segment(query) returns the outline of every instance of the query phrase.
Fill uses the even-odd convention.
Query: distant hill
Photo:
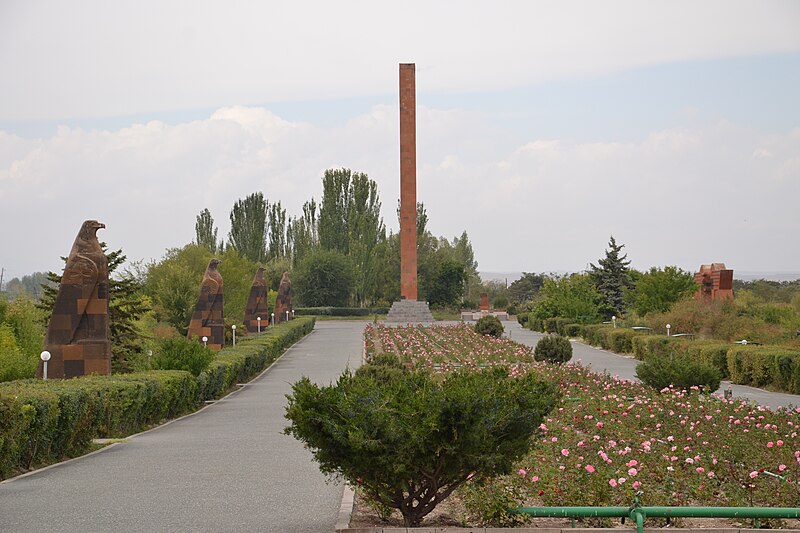
[[[792,281],[800,279],[800,272],[758,272],[736,271],[734,268],[734,278],[745,281],[751,281],[761,279],[776,281]],[[490,281],[505,282],[510,284],[522,277],[522,272],[479,272],[480,276],[483,281]]]

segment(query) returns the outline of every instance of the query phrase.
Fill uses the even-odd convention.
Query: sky
[[[107,224],[98,237],[133,260],[151,261],[193,240],[196,214],[208,207],[223,237],[229,231],[229,213],[234,202],[258,190],[296,217],[311,197],[321,200],[323,170],[344,167],[367,174],[378,184],[386,226],[397,232],[396,206],[399,195],[398,63],[416,63],[417,102],[417,198],[426,205],[431,232],[451,239],[467,230],[481,271],[577,272],[603,257],[612,234],[637,269],[674,265],[693,272],[703,263],[723,262],[736,272],[800,272],[800,2],[788,1],[411,1],[396,3],[348,0],[295,2],[142,0],[137,2],[0,0],[0,262],[6,280],[36,271],[59,270],[83,221],[92,218]]]

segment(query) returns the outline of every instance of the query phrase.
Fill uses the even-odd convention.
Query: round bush
[[[503,334],[504,328],[502,324],[498,318],[494,316],[486,316],[481,318],[476,322],[474,330],[479,334],[500,338]]]
[[[707,363],[688,357],[651,356],[636,367],[636,377],[646,385],[659,390],[671,386],[680,389],[688,389],[693,386],[707,388],[709,392],[715,392],[719,387],[722,377],[720,371]]]
[[[188,340],[181,337],[176,337],[159,342],[156,352],[152,358],[152,365],[153,369],[170,370],[186,370],[196,376],[200,374],[214,358],[214,352],[201,344],[198,340]]]
[[[548,335],[540,339],[534,350],[534,359],[537,361],[542,361],[550,363],[561,364],[570,360],[572,356],[572,346],[568,339],[558,335]]]

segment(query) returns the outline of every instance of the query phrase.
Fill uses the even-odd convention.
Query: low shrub
[[[517,320],[520,325],[524,327],[528,324],[529,318],[530,317],[529,313],[522,312],[517,314]]]
[[[714,367],[719,370],[724,380],[729,376],[727,361],[727,352],[731,347],[731,343],[722,343],[715,341],[708,341],[699,340],[686,343],[681,343],[677,348],[681,354],[694,358]]]
[[[720,371],[708,364],[689,357],[663,357],[653,356],[636,366],[636,377],[645,384],[658,390],[668,387],[673,387],[679,389],[688,389],[694,386],[704,388],[709,392],[715,392],[719,387],[722,377]]]
[[[180,337],[176,337],[159,341],[151,362],[152,368],[160,370],[185,370],[197,377],[214,358],[215,355],[213,351],[196,340],[191,340]]]
[[[526,324],[526,327],[531,330],[537,332],[544,332],[544,322],[541,318],[536,317],[531,313]]]
[[[367,497],[383,505],[400,510],[406,527],[414,527],[456,488],[470,479],[478,480],[509,472],[514,462],[530,449],[540,425],[555,403],[555,387],[540,381],[533,372],[517,378],[510,377],[506,369],[497,367],[482,371],[460,370],[443,378],[427,371],[398,371],[388,385],[369,373],[353,374],[346,370],[334,386],[317,386],[306,377],[293,385],[285,416],[291,422],[284,432],[301,441],[310,449],[322,472],[341,476],[351,484],[360,486]]]
[[[581,336],[583,325],[575,323],[570,324],[566,324],[563,328],[564,332],[564,336],[569,337],[577,337]]]
[[[503,325],[497,317],[489,315],[481,318],[476,323],[474,329],[475,332],[482,335],[486,335],[498,338],[502,336],[504,329]]]
[[[534,351],[534,360],[557,364],[561,364],[569,361],[572,357],[572,346],[569,340],[559,335],[547,335],[538,341]]]
[[[565,318],[559,317],[552,317],[544,320],[545,331],[549,333],[555,333],[560,335],[564,335],[564,326],[573,322],[574,319]]]
[[[641,334],[633,337],[631,341],[634,357],[639,360],[645,360],[650,356],[660,357],[668,356],[674,353],[675,345],[688,342],[681,339],[682,338],[668,337],[665,335],[649,335]]]

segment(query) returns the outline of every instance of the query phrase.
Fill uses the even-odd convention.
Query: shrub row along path
[[[318,322],[314,331],[289,349],[273,367],[239,391],[196,413],[81,458],[0,483],[0,530],[5,532],[206,531],[255,531],[298,532],[333,531],[342,497],[343,486],[327,483],[308,451],[294,438],[283,435],[285,399],[293,384],[304,375],[323,385],[335,380],[346,366],[357,367],[361,362],[363,322],[335,321]]]
[[[573,353],[572,362],[579,362],[584,366],[590,367],[595,372],[607,372],[613,376],[617,376],[623,379],[638,381],[635,376],[635,369],[640,362],[632,356],[622,355],[572,341]],[[748,386],[733,384],[728,381],[723,381],[717,393],[721,395],[730,386],[734,399],[739,398],[746,399],[771,408],[785,407],[790,405],[796,407],[800,406],[800,396],[791,394],[772,392]],[[507,333],[514,341],[533,347],[545,335],[522,328],[517,322],[503,322]]]

